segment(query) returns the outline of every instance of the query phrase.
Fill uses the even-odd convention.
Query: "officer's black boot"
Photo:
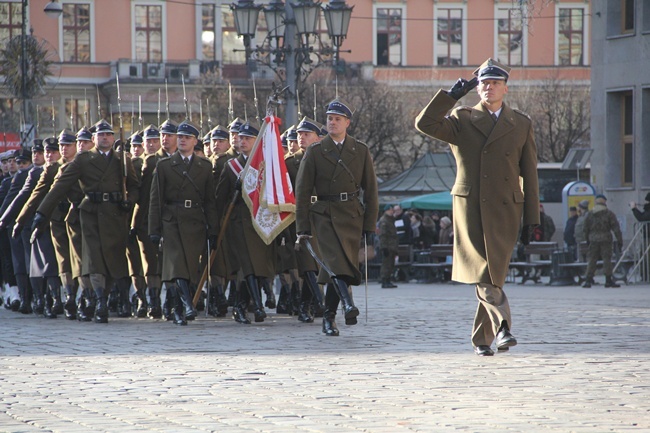
[[[31,298],[31,289],[27,275],[23,274],[17,274],[16,277],[18,288],[19,288],[20,304],[18,311],[23,314],[28,314],[32,313]]]
[[[236,280],[235,279],[231,279],[230,281],[229,279],[227,284],[229,293],[228,294],[228,306],[232,307],[236,305],[237,301],[238,292]]]
[[[239,323],[246,324],[251,324],[251,322],[247,315],[247,308],[250,298],[248,290],[245,286],[243,281],[235,292],[235,303],[232,310],[234,320]],[[229,290],[233,290],[232,288]]]
[[[45,283],[44,278],[40,277],[31,277],[30,280],[32,289],[33,301],[33,310],[34,314],[38,316],[45,315],[46,304],[44,288],[45,288]],[[50,309],[47,307],[48,313],[50,313]]]
[[[94,315],[94,321],[97,323],[108,323],[108,317],[109,313],[107,296],[105,292],[104,288],[95,288],[96,300],[96,305]]]
[[[255,307],[254,315],[255,319],[254,318],[255,322],[263,322],[267,315],[264,310],[264,306],[261,300],[260,288],[256,276],[251,274],[245,277],[246,283],[248,287],[250,296],[252,297],[253,303]]]
[[[314,311],[317,317],[322,317],[322,312],[325,310],[323,293],[322,293],[317,281],[317,277],[315,271],[308,271],[304,273],[303,278],[307,285],[308,289],[312,295],[312,305],[314,305]],[[303,285],[303,292],[305,288]]]
[[[217,280],[211,287],[210,289],[208,305],[208,314],[209,314],[215,317],[223,317],[227,314],[228,308],[228,301],[225,296],[223,284],[222,286]]]
[[[335,318],[339,302],[339,297],[332,284],[328,284],[327,287],[325,299],[325,309],[323,316],[322,332],[328,336],[339,336],[339,331],[335,322]]]
[[[298,320],[304,323],[312,323],[314,319],[310,311],[311,308],[312,294],[307,285],[306,279],[303,279],[303,284],[301,294],[300,309],[298,317]]]
[[[269,280],[265,278],[262,282],[262,289],[264,290],[266,298],[265,306],[270,309],[275,309],[277,305],[276,304],[276,298]]]
[[[173,295],[175,292],[175,288],[173,283],[168,282],[166,285],[166,297],[164,302],[162,306],[162,313],[164,318],[168,321],[174,320],[173,311],[174,302],[173,299]]]
[[[119,302],[118,317],[132,317],[132,307],[131,300],[129,295],[131,282],[129,278],[123,278],[116,281],[116,284],[119,298]]]
[[[160,319],[162,316],[161,302],[160,293],[160,289],[156,287],[150,287],[149,290],[149,304],[148,317],[152,319]]]
[[[97,299],[95,291],[90,287],[85,291],[86,293],[85,299],[86,305],[85,310],[85,314],[87,317],[86,321],[92,321],[96,308],[97,303]],[[102,291],[105,292],[105,290]]]
[[[180,286],[177,283],[175,293],[171,296],[170,303],[174,306],[173,310],[173,314],[174,318],[173,323],[180,326],[187,326],[187,321],[185,315],[185,309],[183,303],[182,296],[180,292],[181,290]]]
[[[290,293],[290,289],[288,285],[284,284],[280,287],[280,293],[277,302],[276,312],[279,314],[285,314],[289,313],[288,305]]]
[[[60,282],[59,277],[47,277],[47,284],[49,292],[53,300],[52,311],[55,315],[63,314],[63,304],[61,298],[61,286]]]
[[[75,282],[71,285],[65,287],[66,297],[66,301],[64,305],[64,312],[67,319],[72,320],[76,318],[77,313],[76,294],[77,288]]]
[[[611,276],[606,276],[605,288],[618,288],[621,286],[618,284],[614,281],[612,276],[610,275]]]
[[[118,313],[119,303],[120,300],[119,291],[114,283],[107,296],[107,305],[110,312]]]
[[[358,308],[354,305],[351,291],[348,286],[346,282],[339,278],[333,276],[332,281],[334,286],[337,291],[341,301],[344,312],[346,325],[352,325],[357,324],[357,317],[359,314]]]
[[[298,315],[300,310],[300,300],[301,296],[300,291],[300,285],[299,281],[294,281],[291,286],[289,308],[289,315]]]
[[[193,300],[191,294],[189,281],[181,278],[177,278],[176,283],[178,296],[180,299],[181,304],[184,309],[184,314],[185,320],[194,320],[197,315],[197,310],[193,306]],[[178,308],[179,302],[176,303],[176,308]]]

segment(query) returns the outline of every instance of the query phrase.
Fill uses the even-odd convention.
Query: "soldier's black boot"
[[[353,325],[357,324],[357,316],[359,315],[359,311],[357,307],[353,304],[352,294],[346,282],[339,278],[333,276],[332,280],[334,288],[336,289],[341,301],[344,313],[345,321],[346,325]]]
[[[63,304],[61,298],[61,286],[60,282],[59,277],[47,277],[47,283],[48,289],[53,301],[52,310],[53,314],[58,315],[64,313]]]
[[[328,336],[339,336],[339,331],[335,322],[335,317],[339,302],[339,297],[332,284],[328,284],[325,299],[326,308],[323,314],[322,332]]]
[[[116,281],[116,283],[119,299],[118,306],[118,317],[132,317],[132,313],[133,315],[131,300],[129,295],[131,282],[129,278],[123,278]]]
[[[280,289],[280,293],[277,302],[276,312],[279,314],[285,314],[289,313],[288,306],[289,298],[290,294],[290,290],[289,285],[283,284]]]
[[[262,282],[262,289],[264,290],[266,298],[265,305],[267,308],[271,309],[275,309],[277,305],[276,302],[276,298],[270,283],[268,279],[264,278]]]
[[[149,318],[154,319],[159,319],[162,317],[162,313],[160,293],[160,289],[152,286],[149,290],[149,302],[150,300],[148,314]]]
[[[185,315],[185,310],[182,299],[180,291],[180,286],[177,285],[177,288],[174,295],[172,297],[171,301],[174,306],[173,312],[174,318],[173,323],[180,326],[187,326],[187,321]]]
[[[166,295],[165,300],[162,306],[162,312],[163,316],[167,321],[171,321],[174,319],[173,314],[173,294],[175,291],[174,285],[168,282],[166,285]]]
[[[229,293],[228,292],[228,296],[227,303],[228,301],[228,306],[232,307],[236,305],[237,301],[237,290],[238,292],[236,280],[232,279],[227,281],[227,285]]]
[[[95,291],[90,287],[86,289],[85,301],[86,305],[85,310],[85,314],[87,317],[85,321],[92,321],[96,308],[97,303],[97,299]]]
[[[303,277],[312,296],[312,304],[314,307],[314,311],[317,317],[322,317],[322,314],[325,308],[324,303],[324,298],[320,288],[317,281],[317,277],[315,271],[306,271]],[[305,289],[304,284],[303,286],[303,292]]]
[[[610,275],[611,276],[606,276],[605,288],[618,288],[621,286],[618,284],[614,281],[612,276]]]
[[[33,304],[32,302],[33,313],[38,316],[45,315],[46,304],[44,288],[45,282],[42,277],[34,277],[30,279],[32,290]],[[50,310],[48,307],[48,313]]]
[[[16,275],[17,284],[19,289],[20,305],[18,311],[23,314],[28,314],[32,313],[31,298],[31,289],[27,275],[23,274],[18,274],[20,275]]]
[[[294,281],[291,286],[290,296],[289,309],[289,315],[298,315],[300,310],[300,300],[301,296],[300,291],[300,285],[299,281]]]
[[[223,317],[227,314],[228,308],[228,300],[226,299],[223,286],[217,281],[214,281],[210,288],[208,300],[208,314],[217,317]]]
[[[181,304],[184,309],[184,316],[185,320],[194,320],[197,315],[197,311],[193,305],[193,300],[191,294],[189,281],[181,278],[176,278],[177,293],[180,300]],[[176,309],[178,309],[179,302],[176,302]]]
[[[303,284],[301,294],[300,310],[298,316],[298,320],[304,323],[312,323],[314,319],[310,311],[311,308],[312,294],[307,285],[306,279],[303,279]]]
[[[76,289],[77,289],[75,284],[65,287],[66,297],[66,301],[63,307],[66,318],[70,320],[74,320],[77,314],[76,293]]]
[[[108,307],[108,301],[107,297],[103,288],[95,288],[96,300],[96,305],[93,320],[97,323],[108,323],[109,308]]]
[[[594,283],[594,281],[592,277],[587,277],[584,282],[582,286],[584,288],[591,288]]]
[[[136,313],[136,317],[141,318],[146,318],[148,313],[149,307],[146,295],[146,286],[142,286],[144,287],[139,288],[136,293],[138,300],[138,308]]]
[[[119,303],[120,298],[119,294],[119,290],[118,290],[116,285],[114,283],[107,296],[107,305],[110,312],[118,313]]]
[[[261,300],[261,296],[258,282],[256,276],[251,274],[245,277],[246,283],[248,287],[250,295],[253,301],[254,307],[255,305],[254,318],[255,322],[263,322],[267,315],[264,310],[264,306]]]
[[[247,307],[250,300],[248,293],[248,289],[244,285],[244,281],[240,285],[239,289],[235,291],[235,304],[232,310],[234,320],[239,323],[246,324],[251,324],[251,322],[247,315]]]

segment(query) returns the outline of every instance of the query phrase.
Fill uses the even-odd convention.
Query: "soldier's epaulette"
[[[471,106],[461,105],[454,108],[457,110],[461,110],[472,111],[472,107]]]
[[[287,154],[284,158],[285,161],[287,161],[291,159],[294,159],[295,158],[295,154],[294,153],[291,153]]]
[[[513,108],[513,111],[526,117],[530,120],[532,120],[530,116],[526,113],[516,108]]]
[[[364,142],[357,140],[356,139],[356,143],[360,145],[362,145],[366,147],[368,147],[368,145]]]

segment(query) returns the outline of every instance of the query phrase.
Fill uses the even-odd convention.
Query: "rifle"
[[[85,88],[84,89],[84,126],[88,125],[88,113],[89,115],[88,105],[87,92]]]
[[[296,92],[297,104],[298,123],[303,116],[301,108],[300,99],[300,93],[298,89]]]
[[[213,127],[212,124],[211,114],[209,98],[208,96],[206,99],[206,107],[208,111],[208,127],[210,131],[211,131]]]
[[[186,92],[184,77],[184,75],[181,75],[182,80],[183,96],[185,111],[186,119],[191,119],[190,113],[188,107],[188,102]]]
[[[132,104],[131,119],[131,123],[130,138],[135,132],[134,127],[135,111],[134,105],[135,107],[134,99],[132,99]]]
[[[200,98],[199,101],[200,117],[199,121],[200,133],[200,137],[198,137],[202,140],[204,134],[203,133],[203,116],[202,105],[202,101]]]
[[[101,118],[102,120],[101,107],[101,102],[99,89],[97,84],[96,86],[97,96],[97,102],[98,122]],[[112,122],[111,123],[112,125]]]
[[[158,123],[157,124],[159,128],[161,123],[161,118],[160,116],[161,112],[160,107],[161,109],[161,90],[159,87],[158,92],[158,100],[157,119]]]
[[[166,102],[166,113],[167,119],[170,119],[169,96],[168,98],[168,86],[167,79],[165,79],[165,84]]]
[[[316,83],[314,83],[314,103],[313,110],[314,120],[317,120],[317,102],[316,87]]]
[[[53,136],[56,137],[56,131],[55,120],[56,120],[55,113],[54,104],[54,100],[52,97],[51,103],[52,119],[52,124]]]
[[[138,122],[138,130],[141,131],[143,130],[143,120],[142,116],[141,99],[141,95],[139,95],[138,98],[139,106],[139,110],[138,115],[139,113]]]
[[[71,94],[70,107],[70,129],[73,130],[75,129],[74,124],[74,119],[75,103],[74,98]]]
[[[253,77],[253,81],[254,99],[254,104],[256,116],[257,121],[260,126],[261,124],[261,119],[259,113],[258,101],[256,89],[256,85],[254,75]]]
[[[228,112],[230,120],[231,121],[235,120],[234,113],[232,96],[232,88],[231,83],[228,84],[229,90],[229,101]]]
[[[121,98],[119,80],[119,74],[116,74],[117,97],[119,118],[119,123],[120,133],[119,131],[121,145],[122,145],[121,159],[122,171],[122,199],[123,203],[127,203],[127,189],[126,185],[128,173],[127,164],[126,151],[124,137],[123,123],[123,119],[121,107]]]

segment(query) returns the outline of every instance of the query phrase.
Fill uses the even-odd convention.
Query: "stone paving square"
[[[616,289],[547,286],[543,284],[506,285],[513,314],[512,331],[520,343],[508,352],[482,358],[473,354],[469,336],[476,303],[472,286],[453,284],[400,284],[398,289],[386,290],[373,283],[369,284],[367,322],[364,286],[355,288],[355,300],[362,313],[358,326],[345,326],[339,314],[340,337],[324,337],[319,318],[312,324],[299,323],[295,317],[270,313],[264,324],[240,325],[230,319],[200,318],[183,328],[161,320],[109,318],[110,324],[81,323],[61,317],[51,320],[0,309],[0,432],[9,432],[291,432],[361,432],[378,433],[421,432],[641,432],[650,431],[650,285],[631,285]]]

